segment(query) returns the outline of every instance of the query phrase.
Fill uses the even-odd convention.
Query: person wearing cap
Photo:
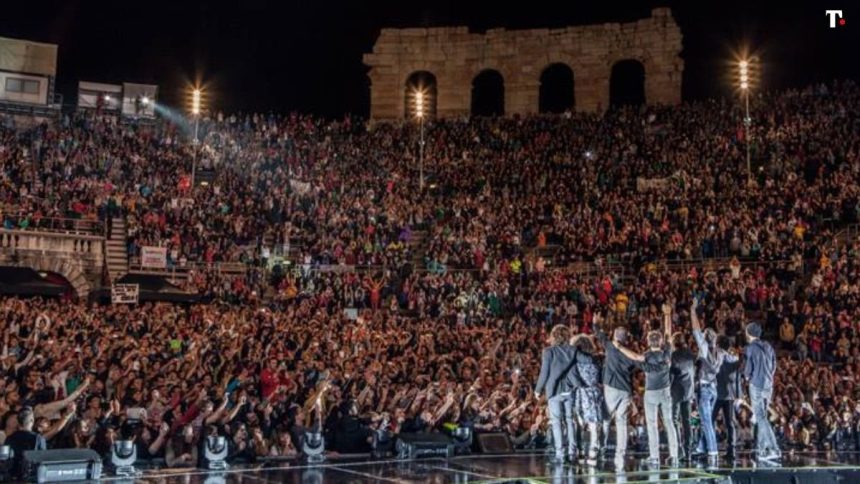
[[[745,361],[743,371],[744,379],[749,383],[749,394],[753,413],[756,441],[756,458],[761,461],[773,461],[781,459],[781,452],[776,438],[768,417],[773,395],[774,375],[777,363],[775,353],[771,345],[761,339],[762,329],[758,323],[752,322],[747,325],[745,331],[749,343],[745,349]]]

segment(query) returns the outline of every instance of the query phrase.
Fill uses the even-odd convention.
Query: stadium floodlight
[[[750,131],[751,119],[749,109],[749,92],[753,85],[756,58],[745,58],[740,59],[737,63],[737,67],[738,75],[737,79],[739,88],[744,98],[745,112],[744,122],[746,143],[746,159],[748,184],[752,183],[751,154],[751,146]]]
[[[191,92],[191,112],[194,117],[195,122],[194,127],[194,147],[192,168],[191,181],[192,188],[195,186],[196,168],[199,147],[199,140],[198,136],[199,132],[199,120],[201,111],[202,99],[202,91],[200,87],[194,87]]]
[[[421,90],[416,90],[415,95],[415,113],[416,117],[420,119],[424,118],[425,114],[425,110],[424,103],[425,101],[424,96],[424,92]]]
[[[414,114],[419,124],[419,190],[423,191],[425,182],[424,177],[424,147],[425,143],[424,136],[424,120],[426,116],[426,94],[421,87],[416,87],[413,93],[414,105]]]
[[[192,90],[191,111],[194,116],[199,116],[201,109],[201,91],[198,87]]]

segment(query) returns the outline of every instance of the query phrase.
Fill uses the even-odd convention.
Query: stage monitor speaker
[[[475,435],[480,452],[485,453],[511,453],[514,451],[513,446],[508,435],[503,433],[479,433]]]
[[[423,457],[443,457],[448,458],[453,456],[455,447],[453,440],[449,437],[443,434],[429,433],[402,433],[397,436],[395,444],[395,451],[398,458],[403,459],[407,459]]]
[[[800,467],[788,468],[763,466],[756,469],[727,469],[728,473],[727,477],[733,484],[756,484],[762,482],[777,484],[822,484],[860,482],[860,472],[848,467]]]
[[[102,459],[95,451],[88,449],[55,449],[40,451],[25,451],[23,455],[24,467],[27,480],[34,481],[41,483],[48,482],[58,482],[88,480],[95,480],[101,478]]]

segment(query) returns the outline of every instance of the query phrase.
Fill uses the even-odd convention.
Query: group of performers
[[[535,387],[535,397],[545,393],[554,448],[553,462],[576,461],[582,455],[588,465],[596,465],[602,447],[607,447],[610,423],[615,422],[615,467],[623,470],[627,449],[628,417],[633,399],[633,375],[637,368],[645,373],[644,407],[649,451],[648,466],[661,467],[658,419],[662,420],[669,451],[667,466],[678,467],[681,460],[705,459],[710,467],[716,467],[719,456],[714,420],[721,412],[727,427],[727,459],[735,459],[737,433],[735,412],[740,404],[751,408],[755,432],[755,458],[762,463],[777,464],[782,455],[768,417],[768,408],[771,402],[776,359],[773,347],[761,339],[762,329],[758,323],[749,323],[745,329],[747,343],[743,359],[731,351],[730,339],[700,325],[698,300],[694,299],[690,308],[690,317],[697,353],[688,348],[683,333],[672,333],[672,306],[664,303],[662,331],[652,330],[646,334],[647,350],[640,354],[627,347],[628,331],[622,326],[614,327],[610,338],[599,326],[595,334],[605,348],[602,368],[591,339],[585,335],[572,335],[567,325],[556,325],[550,332],[550,346],[544,349],[540,374]],[[694,397],[697,404],[700,426],[700,438],[693,442],[690,418]],[[748,389],[749,404],[742,398],[741,375]],[[588,442],[580,446],[577,428],[588,434]],[[602,429],[603,439],[598,438]]]

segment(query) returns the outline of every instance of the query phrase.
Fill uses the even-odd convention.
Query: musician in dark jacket
[[[756,445],[756,458],[761,461],[775,461],[781,459],[781,451],[769,420],[769,414],[768,410],[773,398],[773,382],[777,362],[775,352],[770,344],[760,339],[762,332],[762,327],[757,323],[753,322],[748,324],[745,331],[748,343],[745,349],[744,370],[744,377],[749,385],[749,393],[755,425]]]
[[[690,423],[692,404],[694,397],[696,364],[696,355],[688,347],[686,339],[682,333],[677,332],[672,335],[671,392],[673,404],[673,417],[678,434],[679,450],[680,457],[689,459],[693,453],[692,430]]]
[[[565,457],[564,450],[564,429],[561,422],[566,423],[568,455],[573,459],[577,457],[576,434],[573,412],[572,390],[567,383],[567,375],[574,361],[575,349],[569,345],[570,332],[567,326],[557,325],[552,328],[549,340],[550,346],[543,350],[540,374],[534,390],[536,399],[540,397],[543,392],[547,397],[547,403],[552,433],[556,462],[563,462]]]
[[[734,460],[737,442],[737,419],[735,409],[735,402],[741,397],[740,379],[738,373],[741,366],[740,360],[727,360],[720,367],[716,381],[717,397],[713,412],[713,418],[715,426],[718,414],[722,414],[727,434],[727,456],[728,460]],[[718,336],[718,347],[724,351],[729,352],[731,346],[729,338],[725,336]]]

